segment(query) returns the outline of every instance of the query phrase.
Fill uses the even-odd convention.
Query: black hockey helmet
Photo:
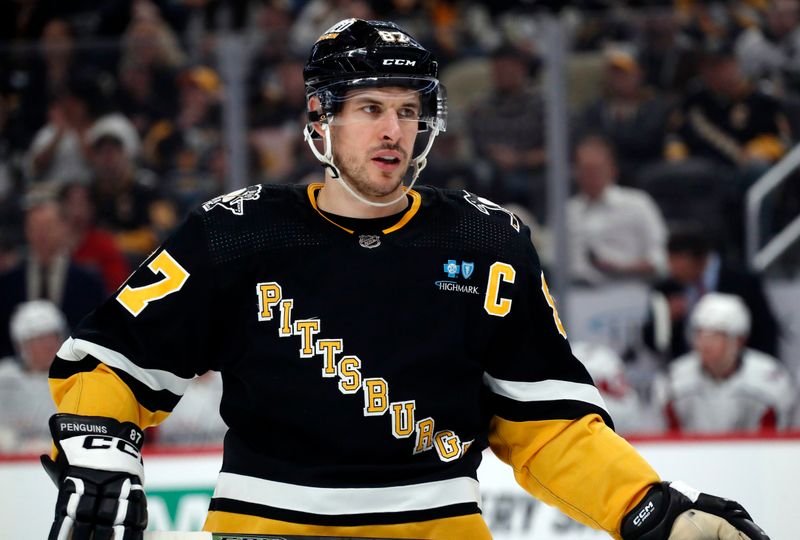
[[[381,21],[369,21],[358,19],[348,19],[339,22],[320,36],[312,48],[310,56],[304,68],[304,78],[307,86],[318,87],[328,82],[369,77],[401,75],[436,79],[438,75],[438,64],[431,54],[410,35],[394,23]]]
[[[336,114],[345,93],[349,90],[360,88],[393,86],[406,87],[419,91],[421,102],[420,128],[436,127],[440,131],[444,131],[446,124],[446,109],[445,92],[438,79],[438,64],[433,55],[404,30],[392,22],[355,19],[347,19],[337,23],[320,36],[312,48],[310,56],[304,67],[304,76],[307,99],[313,96],[319,97],[324,114]],[[321,116],[310,111],[310,121],[319,121]]]

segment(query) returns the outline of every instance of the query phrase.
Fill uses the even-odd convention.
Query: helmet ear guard
[[[313,125],[318,123],[323,124],[327,127],[328,121],[328,114],[314,110],[309,110],[307,113],[307,120],[306,125],[304,128],[304,133],[308,133],[311,138],[316,140],[321,138],[320,134],[315,130]]]
[[[317,111],[308,111],[308,120],[310,123],[325,122],[326,120],[326,115]]]

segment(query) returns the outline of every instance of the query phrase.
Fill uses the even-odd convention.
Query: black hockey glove
[[[140,450],[143,442],[143,432],[131,422],[121,423],[111,418],[62,414],[51,416],[49,425],[58,454],[55,462],[46,455],[41,456],[42,464],[59,489],[54,522],[47,540],[142,540],[147,521],[146,501],[142,485],[144,476]]]
[[[664,482],[654,485],[642,501],[623,518],[621,532],[623,540],[770,540],[765,532],[755,524],[745,509],[735,501],[703,493],[681,482]]]

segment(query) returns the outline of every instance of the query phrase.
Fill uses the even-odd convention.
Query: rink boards
[[[796,536],[787,517],[796,514],[796,505],[790,496],[800,475],[800,436],[762,439],[734,438],[680,441],[661,438],[636,442],[637,447],[665,479],[681,479],[705,491],[739,500],[768,532],[773,540],[793,540]],[[198,448],[186,451],[152,452],[145,454],[150,523],[152,530],[200,530],[221,461],[220,450],[215,448]],[[484,516],[497,540],[581,540],[608,539],[607,535],[582,527],[554,509],[531,498],[515,484],[511,469],[487,452],[479,473],[482,488]],[[17,456],[0,459],[0,514],[5,526],[4,536],[18,540],[36,540],[46,537],[57,492],[34,456]]]

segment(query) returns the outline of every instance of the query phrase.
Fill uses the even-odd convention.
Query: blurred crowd
[[[227,113],[230,84],[243,84],[247,183],[319,181],[323,171],[301,140],[306,106],[301,67],[313,41],[335,22],[350,17],[389,19],[406,28],[437,55],[449,102],[448,130],[438,138],[420,182],[473,191],[517,212],[530,226],[546,267],[552,260],[547,211],[546,103],[542,62],[548,2],[443,0],[138,0],[83,1],[19,0],[0,4],[0,359],[0,425],[0,452],[26,451],[48,445],[46,379],[49,362],[68,330],[121,283],[193,207],[230,189]],[[574,1],[559,14],[568,32],[571,51],[566,63],[572,179],[566,213],[572,281],[580,287],[599,288],[622,281],[636,281],[651,289],[640,342],[650,368],[644,385],[631,386],[625,378],[633,360],[597,343],[575,343],[575,354],[589,366],[623,433],[678,431],[699,432],[778,430],[800,427],[792,360],[779,357],[780,327],[759,276],[747,268],[743,220],[747,190],[800,140],[800,0],[637,2]],[[222,384],[213,375],[201,378],[154,438],[165,443],[219,443],[224,429],[216,411]],[[773,235],[800,213],[800,183],[794,175],[763,202],[759,225],[765,236]],[[797,254],[791,250],[776,267],[781,276],[797,276]],[[239,55],[228,57],[222,44],[231,36],[241,37]],[[232,82],[237,64],[245,76]]]

